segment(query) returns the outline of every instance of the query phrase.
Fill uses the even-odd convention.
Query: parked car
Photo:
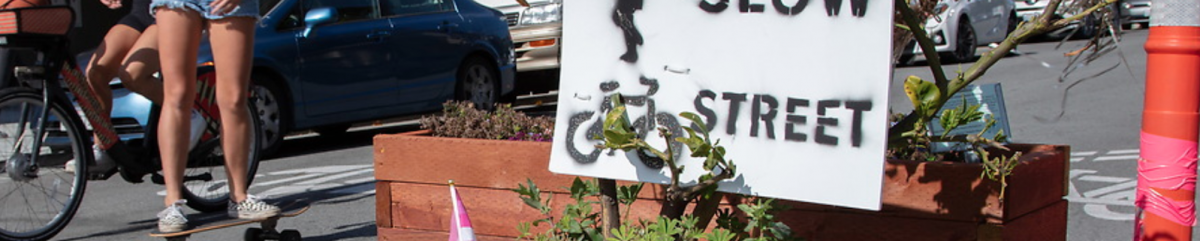
[[[526,0],[528,7],[515,0],[476,0],[482,4],[496,9],[504,13],[508,25],[514,42],[517,59],[517,68],[520,72],[556,69],[560,67],[560,55],[562,31],[562,11],[561,0]]]
[[[962,62],[971,61],[976,57],[976,47],[1002,41],[1019,23],[1015,10],[1015,3],[1011,0],[941,0],[933,10],[938,15],[926,21],[926,31],[935,44],[937,52],[949,60]],[[921,54],[923,50],[914,43],[910,42],[905,53],[901,55],[901,63],[910,62],[914,55]]]
[[[1152,0],[1120,0],[1118,4],[1119,6],[1119,14],[1121,21],[1121,26],[1124,28],[1131,28],[1133,24],[1143,25],[1143,27],[1148,27],[1152,4]]]
[[[445,101],[454,99],[474,101],[476,106],[491,107],[513,91],[516,66],[512,41],[502,13],[468,0],[262,0],[264,9],[270,9],[261,19],[256,30],[251,91],[265,132],[264,153],[270,153],[279,147],[284,136],[293,130],[312,129],[322,135],[334,135],[345,132],[353,123],[440,110]],[[200,71],[212,71],[211,47],[205,38],[200,47]],[[149,109],[136,111],[131,115],[148,114]],[[114,115],[114,119],[129,117]]]
[[[1103,20],[1100,14],[1093,14],[1085,16],[1080,20],[1071,22],[1071,24],[1065,27],[1048,32],[1046,35],[1055,38],[1067,38],[1069,34],[1073,33],[1080,38],[1089,38],[1094,36],[1100,31],[1099,26]],[[1029,21],[1041,15],[1044,11],[1050,0],[1018,0],[1016,3],[1017,13],[1020,18],[1025,21]],[[1061,19],[1075,16],[1082,9],[1074,8],[1075,2],[1071,0],[1064,0],[1051,19]],[[1113,18],[1114,26],[1119,26],[1119,18]]]

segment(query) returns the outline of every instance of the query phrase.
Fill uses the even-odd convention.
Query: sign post
[[[1143,211],[1135,223],[1134,240],[1192,240],[1192,227],[1196,222],[1194,201],[1197,163],[1197,138],[1200,112],[1200,13],[1200,2],[1193,0],[1154,0],[1152,8],[1150,34],[1145,45],[1147,53],[1147,73],[1141,137],[1141,156],[1138,162],[1138,185],[1135,204]]]
[[[610,152],[595,148],[610,94],[619,93],[626,102],[630,119],[641,137],[661,150],[669,146],[684,147],[659,137],[656,127],[662,126],[676,135],[685,135],[681,127],[693,125],[677,115],[682,112],[698,113],[705,121],[711,136],[727,148],[727,157],[737,165],[739,176],[720,184],[721,191],[873,210],[879,210],[887,136],[888,94],[891,71],[892,2],[879,0],[710,0],[688,1],[584,0],[564,2],[564,39],[557,121],[550,170],[557,173],[666,184],[670,178],[666,167],[640,160],[635,153]],[[681,180],[694,180],[703,174],[702,159],[689,158],[686,149],[680,149],[684,171]]]

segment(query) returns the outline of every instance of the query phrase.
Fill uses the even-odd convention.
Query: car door
[[[399,79],[401,88],[399,97],[401,104],[420,109],[438,108],[445,99],[452,98],[456,70],[467,50],[462,34],[465,23],[455,10],[454,3],[450,0],[380,0],[384,15],[391,23],[395,36],[388,41],[387,48],[399,58],[392,62],[395,69],[402,70]]]
[[[394,59],[391,54],[383,50],[384,43],[389,36],[390,23],[385,19],[379,17],[379,9],[376,0],[304,0],[305,12],[322,7],[331,7],[336,10],[337,21],[331,24],[315,27],[309,35],[299,41],[299,46],[301,65],[300,78],[304,100],[299,104],[308,116],[313,117],[325,115],[352,113],[356,111],[367,112],[373,109],[395,105],[397,101],[396,77],[397,71],[388,65]]]

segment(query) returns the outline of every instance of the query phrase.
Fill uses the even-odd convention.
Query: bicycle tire
[[[229,193],[228,171],[225,167],[223,150],[221,146],[221,136],[204,141],[197,145],[189,154],[187,169],[183,172],[185,177],[208,174],[213,176],[208,180],[186,180],[183,184],[183,196],[187,201],[187,205],[195,210],[203,212],[213,212],[225,210],[228,206],[230,198]],[[250,147],[247,160],[247,189],[251,184],[256,174],[262,149],[261,145],[263,140],[260,121],[257,117],[253,101],[248,101],[246,108],[250,123]],[[205,117],[207,121],[216,123],[216,133],[220,133],[220,121]]]
[[[0,209],[0,240],[48,240],[67,226],[79,208],[86,186],[87,161],[74,161],[74,172],[68,171],[65,164],[72,160],[92,160],[89,137],[73,105],[63,100],[54,100],[45,104],[42,91],[25,88],[0,90],[0,149],[0,155],[7,158],[0,161],[4,163],[0,177]],[[27,138],[32,131],[27,128],[40,123],[46,126],[41,138]],[[17,158],[35,159],[32,165],[19,166]],[[30,148],[34,139],[42,139],[42,143],[36,148]],[[10,173],[14,168],[28,170],[23,174]],[[43,120],[23,122],[26,118],[41,119],[44,113],[47,117]],[[59,154],[53,150],[64,151]]]

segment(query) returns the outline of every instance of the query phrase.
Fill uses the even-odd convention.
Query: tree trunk
[[[696,227],[702,228],[702,230],[706,230],[714,216],[716,215],[719,205],[725,194],[718,192],[714,192],[707,197],[700,197],[692,212],[693,216],[697,218],[697,222]]]

